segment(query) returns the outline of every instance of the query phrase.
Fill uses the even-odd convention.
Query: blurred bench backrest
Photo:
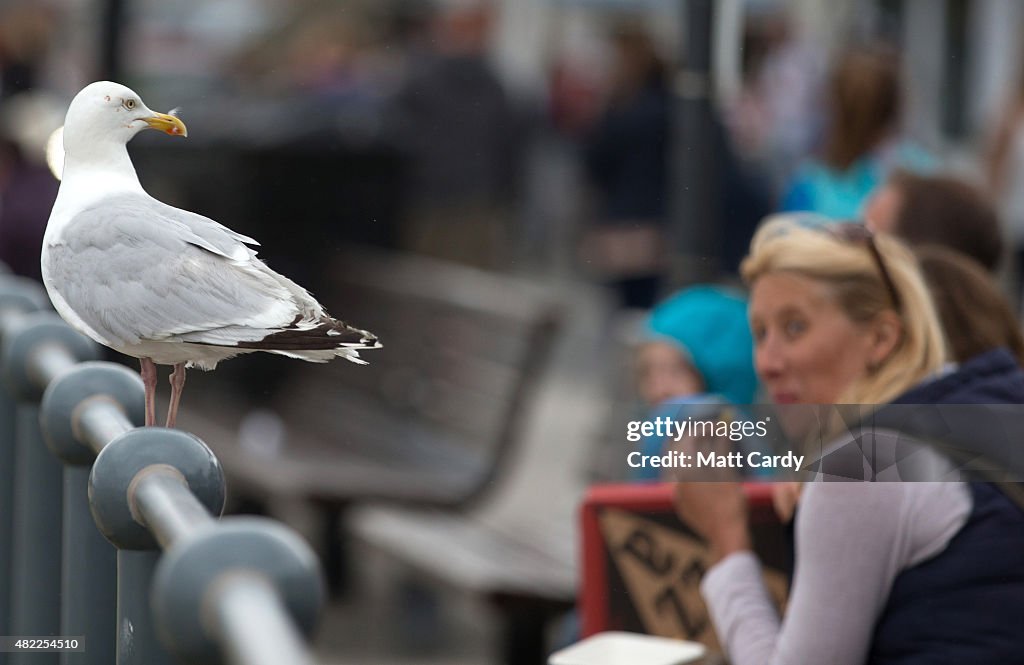
[[[303,378],[315,384],[303,388],[304,397],[289,409],[308,412],[312,422],[335,423],[339,431],[352,432],[363,424],[369,431],[385,420],[406,422],[416,431],[405,444],[444,447],[444,455],[465,455],[468,469],[480,469],[481,479],[463,500],[473,498],[498,472],[506,454],[517,438],[526,400],[547,360],[559,317],[555,302],[540,288],[517,279],[424,258],[362,249],[347,252],[335,261],[334,294],[327,304],[328,311],[351,325],[371,331],[379,337],[384,348],[362,353],[371,364],[356,369],[341,361],[317,368]],[[308,397],[322,395],[323,404]]]

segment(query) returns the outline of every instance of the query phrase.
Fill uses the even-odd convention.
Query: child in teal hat
[[[636,352],[637,384],[640,396],[655,409],[648,417],[652,420],[660,416],[682,419],[720,414],[727,405],[745,405],[753,403],[759,386],[753,363],[753,340],[748,322],[746,297],[736,291],[722,286],[700,285],[679,291],[655,306],[645,322],[641,342]],[[664,439],[649,437],[640,442],[643,455],[659,455],[666,444]],[[657,480],[660,469],[646,467],[633,469],[633,478],[639,480]]]
[[[759,385],[753,364],[753,340],[748,323],[746,298],[740,293],[725,287],[702,285],[682,290],[664,300],[653,309],[645,323],[644,341],[638,350],[639,380],[641,394],[652,404],[672,398],[700,393],[717,395],[734,404],[750,404],[754,399]]]

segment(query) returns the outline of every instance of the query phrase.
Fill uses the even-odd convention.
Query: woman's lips
[[[772,395],[773,402],[777,404],[790,404],[797,403],[798,399],[797,394],[786,392],[774,392]]]

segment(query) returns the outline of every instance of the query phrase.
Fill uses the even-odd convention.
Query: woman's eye
[[[128,99],[124,101],[124,106],[129,110],[130,110],[134,109],[136,105],[136,101],[133,99]]]
[[[752,329],[752,334],[754,341],[758,343],[764,340],[766,333],[766,328],[763,326],[753,326]]]
[[[790,320],[784,325],[785,334],[791,338],[797,337],[803,333],[806,329],[806,324],[800,320]]]

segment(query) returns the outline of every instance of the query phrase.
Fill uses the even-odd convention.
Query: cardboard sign
[[[584,636],[607,630],[624,630],[700,642],[719,652],[720,647],[699,589],[700,582],[711,563],[707,547],[674,515],[672,484],[655,485],[621,485],[592,488],[584,507],[584,580],[581,602]],[[781,610],[786,596],[790,568],[788,535],[771,510],[770,488],[764,485],[746,485],[750,505],[751,527],[755,550],[766,564],[765,575],[766,586]]]

